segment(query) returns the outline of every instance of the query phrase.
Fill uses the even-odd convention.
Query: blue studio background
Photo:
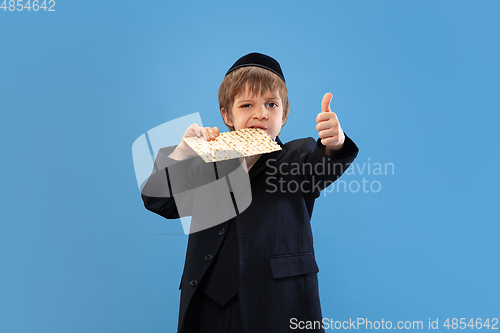
[[[364,318],[373,321],[422,321],[427,331],[429,318],[439,320],[440,330],[446,318],[500,318],[498,181],[499,65],[500,2],[495,1],[417,0],[324,1],[185,2],[91,1],[56,1],[55,12],[0,10],[0,105],[2,129],[0,255],[0,332],[175,332],[177,324],[180,280],[187,239],[178,220],[168,221],[144,209],[136,182],[131,149],[134,140],[153,127],[185,115],[199,112],[204,124],[226,130],[218,110],[217,89],[227,69],[243,54],[256,51],[271,55],[281,63],[289,88],[291,115],[281,134],[283,141],[317,135],[315,119],[325,92],[333,92],[332,110],[337,113],[343,129],[361,149],[355,164],[342,178],[347,184],[321,196],[316,203],[312,222],[318,263],[323,316],[337,320]]]

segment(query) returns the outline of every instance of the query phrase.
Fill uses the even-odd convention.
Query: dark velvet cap
[[[269,56],[259,53],[251,53],[242,57],[235,62],[231,68],[227,71],[226,75],[235,70],[242,67],[254,66],[263,68],[268,70],[276,74],[286,83],[283,73],[279,64],[275,59]]]

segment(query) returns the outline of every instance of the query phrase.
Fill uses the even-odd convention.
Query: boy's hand
[[[198,136],[197,137],[203,136],[205,140],[209,141],[211,140],[215,140],[215,139],[220,133],[218,128],[216,127],[210,128],[212,127],[200,127],[198,124],[194,123],[186,130],[183,136],[183,138]],[[184,142],[184,140],[181,141]]]
[[[212,127],[201,127],[195,123],[188,127],[183,136],[183,138],[192,137],[196,136],[197,137],[203,136],[204,139],[208,141],[213,140],[221,133],[217,127],[210,128]],[[183,160],[191,156],[196,154],[185,142],[183,139],[180,143],[172,153],[170,157],[177,160]]]
[[[326,93],[323,98],[322,103],[322,111],[317,116],[316,120],[317,124],[316,128],[318,132],[319,138],[321,139],[321,143],[325,146],[324,151],[328,155],[333,155],[335,151],[340,150],[343,146],[345,139],[345,135],[343,131],[340,126],[338,119],[335,113],[331,111],[330,104],[333,97],[332,93]]]

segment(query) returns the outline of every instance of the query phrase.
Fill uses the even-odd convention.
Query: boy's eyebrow
[[[240,103],[243,102],[252,102],[255,100],[251,99],[240,99],[236,98],[235,101],[236,102]],[[266,96],[263,98],[268,99],[278,99],[281,97],[274,95],[272,96]]]

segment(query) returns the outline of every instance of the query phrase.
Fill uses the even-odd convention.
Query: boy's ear
[[[221,114],[223,118],[226,123],[227,124],[231,126],[234,126],[232,121],[224,108],[221,108]]]
[[[288,115],[282,119],[282,126],[286,123]]]

